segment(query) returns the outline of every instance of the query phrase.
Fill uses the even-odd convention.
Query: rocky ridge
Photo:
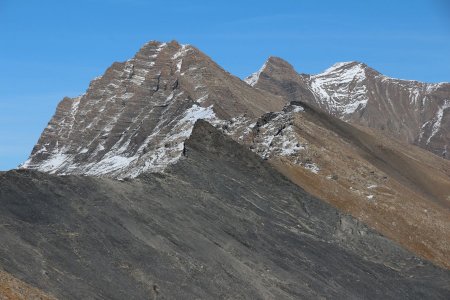
[[[446,152],[450,142],[450,83],[433,84],[389,78],[362,63],[356,62],[348,62],[338,63],[318,75],[298,74],[290,64],[279,58],[271,57],[257,73],[253,74],[246,79],[247,83],[261,90],[265,90],[284,97],[288,101],[303,101],[315,106],[343,120],[379,130],[394,137],[419,146],[439,156],[449,157]]]

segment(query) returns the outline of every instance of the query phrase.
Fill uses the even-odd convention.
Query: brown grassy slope
[[[52,297],[38,289],[35,288],[3,271],[0,271],[0,300],[53,300],[57,298]]]
[[[307,143],[307,148],[295,157],[271,159],[272,164],[287,177],[310,193],[323,199],[356,217],[388,237],[421,256],[449,269],[450,266],[450,163],[414,146],[392,140],[372,130],[351,125],[307,107],[306,113],[297,114],[294,123],[299,139]],[[317,175],[299,165],[307,162],[317,164],[320,170]]]

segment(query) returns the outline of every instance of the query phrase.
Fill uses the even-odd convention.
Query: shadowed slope
[[[450,294],[450,273],[417,258],[391,241],[373,232],[351,217],[342,214],[329,205],[305,193],[253,153],[224,136],[206,122],[198,121],[191,136],[185,144],[185,156],[164,175],[146,174],[137,179],[123,182],[101,178],[66,176],[61,177],[30,171],[12,171],[0,175],[0,217],[8,226],[0,227],[0,266],[15,276],[63,299],[84,298],[133,299],[156,298],[256,298],[287,299],[324,297],[354,299],[421,299],[425,297],[446,299]]]
[[[367,223],[372,227],[416,253],[445,267],[450,267],[448,258],[450,254],[450,162],[412,145],[391,139],[371,129],[346,123],[307,104],[296,102],[288,106],[281,112],[265,114],[248,130],[234,138],[245,144],[255,152],[275,165],[279,171],[310,193],[333,204],[340,209]]]

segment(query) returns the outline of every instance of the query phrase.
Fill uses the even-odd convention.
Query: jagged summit
[[[347,70],[351,69],[356,68],[367,70],[376,71],[365,64],[361,62],[357,61],[348,61],[346,62],[340,62],[333,64],[333,65],[317,75],[323,75],[341,70]]]
[[[59,174],[77,174],[119,177],[134,177],[143,172],[163,170],[166,166],[175,162],[181,155],[184,140],[190,135],[194,122],[200,118],[211,120],[224,120],[243,115],[249,118],[256,118],[268,111],[280,110],[284,103],[283,99],[262,91],[253,89],[238,78],[225,71],[199,50],[189,45],[182,45],[175,41],[167,43],[152,41],[143,46],[134,57],[124,62],[114,63],[106,70],[105,74],[93,80],[84,95],[74,98],[65,98],[59,103],[56,113],[41,136],[30,157],[21,167]]]
[[[289,63],[281,58],[273,56],[270,56],[265,62],[261,68],[256,72],[255,72],[243,80],[252,86],[255,86],[258,81],[259,81],[261,74],[268,73],[272,74],[273,73],[285,73],[283,72],[291,73],[295,73],[294,67]]]
[[[295,72],[294,67],[288,62],[280,57],[270,56],[267,60],[265,64],[266,66],[265,71],[274,73],[281,72]]]
[[[263,68],[253,80],[251,85],[261,90],[268,91],[283,97],[288,101],[302,100],[344,120],[377,129],[402,140],[416,144],[440,156],[444,156],[445,150],[450,144],[450,83],[426,83],[410,80],[402,80],[388,77],[361,62],[350,61],[337,63],[320,73],[313,75],[295,73],[292,68]],[[287,62],[282,66],[289,66]]]
[[[361,110],[367,105],[367,90],[364,83],[368,75],[366,65],[358,62],[344,62],[335,64],[321,73],[310,77],[308,84],[315,95],[316,101],[320,102],[320,106],[330,112],[340,117],[344,117]],[[349,99],[349,91],[353,92],[355,96]]]

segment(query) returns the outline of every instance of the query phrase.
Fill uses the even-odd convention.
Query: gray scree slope
[[[11,171],[0,175],[0,265],[5,271],[62,299],[167,299],[182,298],[221,299],[297,299],[301,298],[382,299],[448,299],[450,295],[450,273],[415,257],[395,244],[327,204],[307,194],[280,174],[255,154],[223,135],[204,121],[198,121],[185,146],[184,156],[164,174],[146,174],[132,180],[121,181],[83,176],[56,176],[29,170]]]

